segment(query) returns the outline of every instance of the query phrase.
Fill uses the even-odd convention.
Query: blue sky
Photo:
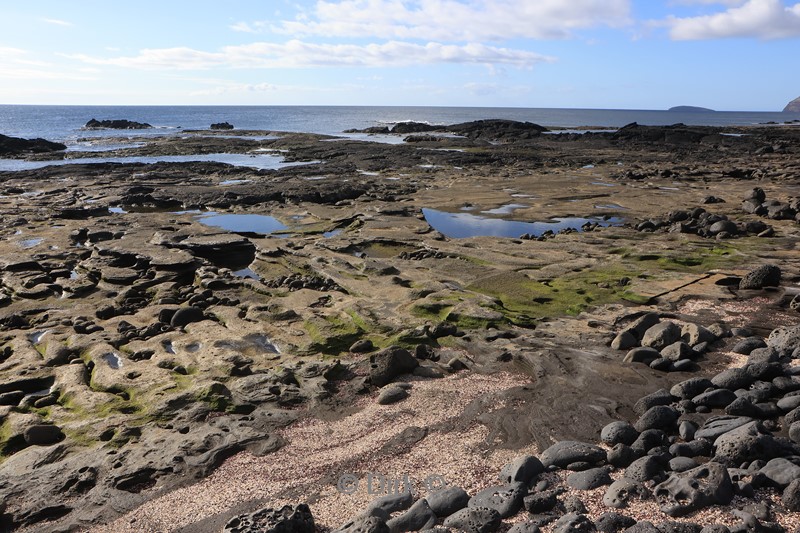
[[[800,93],[800,3],[780,0],[244,0],[175,0],[120,2],[101,0],[6,2],[0,18],[0,104],[375,105],[422,105],[660,109],[678,105],[695,105],[721,110],[779,111]]]

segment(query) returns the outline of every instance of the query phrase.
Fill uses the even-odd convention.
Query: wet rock
[[[726,468],[720,463],[710,462],[697,468],[682,473],[674,473],[665,481],[654,488],[654,495],[659,506],[663,512],[673,517],[681,516],[710,505],[728,505],[734,496],[733,486]]]
[[[392,346],[370,356],[370,379],[372,384],[376,386],[383,386],[387,384],[397,376],[413,372],[413,371],[419,364],[412,354],[406,350],[397,346]]]
[[[487,508],[496,510],[501,518],[507,518],[517,513],[522,507],[523,503],[523,499],[527,491],[526,483],[516,482],[505,485],[490,487],[479,492],[469,500],[468,507],[473,508]]]
[[[460,510],[449,517],[443,523],[444,527],[454,529],[468,533],[490,533],[498,530],[501,523],[501,518],[499,514],[496,510],[488,508],[483,508],[471,507]]]
[[[300,504],[295,507],[287,505],[278,510],[266,508],[250,514],[242,515],[233,518],[224,526],[223,533],[314,533],[315,529],[314,521],[309,507],[304,504]]]
[[[766,287],[776,287],[780,285],[781,277],[781,272],[780,268],[774,265],[762,265],[748,272],[741,280],[739,284],[739,289],[743,290],[747,289],[754,290],[762,289]]]
[[[563,468],[573,463],[584,462],[590,464],[594,464],[603,461],[606,456],[605,450],[594,445],[586,443],[574,441],[560,441],[547,449],[540,455],[540,459],[545,468],[552,466]]]
[[[438,517],[445,518],[466,507],[470,498],[468,494],[460,487],[446,487],[428,494],[425,499],[426,499],[430,508]]]
[[[615,508],[623,508],[627,506],[629,501],[646,499],[649,495],[649,491],[640,482],[623,477],[613,482],[606,491],[603,500],[605,506]]]

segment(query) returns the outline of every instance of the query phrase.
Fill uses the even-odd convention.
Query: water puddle
[[[677,187],[671,187],[663,186],[659,186],[658,189],[663,190],[674,191],[678,191],[681,190]]]
[[[481,217],[466,213],[450,213],[427,208],[423,208],[424,217],[433,229],[451,238],[464,238],[482,236],[488,236],[516,238],[524,234],[539,236],[548,230],[557,232],[568,228],[581,231],[581,226],[587,223],[596,223],[603,227],[621,223],[622,218],[612,217],[607,219],[594,217],[590,218],[576,217],[558,218],[545,222],[527,222]]]
[[[324,232],[323,235],[324,238],[331,238],[336,236],[342,233],[344,231],[341,229],[335,229],[335,230]]]
[[[255,272],[251,268],[247,268],[241,269],[233,272],[233,275],[241,278],[245,278],[252,279],[260,282],[262,278]]]
[[[162,342],[162,346],[167,353],[172,354],[176,354],[176,351],[173,344],[171,340],[165,340],[163,341]]]
[[[247,355],[255,355],[261,353],[281,354],[280,350],[267,336],[260,334],[252,334],[246,336],[240,340],[220,340],[215,342],[214,346],[220,348],[225,348],[235,350]]]
[[[33,344],[35,345],[40,343],[46,334],[47,335],[49,332],[49,330],[44,330],[46,331],[42,331],[31,333],[28,337],[29,341]]]
[[[529,207],[528,205],[524,204],[520,204],[512,203],[494,209],[482,211],[480,212],[484,214],[503,215],[512,214],[516,210]]]
[[[228,179],[230,180],[221,181],[218,185],[224,186],[228,186],[242,184],[251,182],[253,180],[245,179]]]
[[[594,169],[595,167],[595,165],[593,164],[589,164],[581,167],[583,169]]]
[[[593,185],[608,187],[615,187],[619,185],[614,183],[600,182],[591,182],[592,186]]]
[[[109,212],[116,214],[126,214],[129,212],[127,211],[121,207],[110,207],[108,208]]]
[[[66,152],[73,152],[77,151],[82,152],[98,152],[111,151],[123,149],[138,148],[146,146],[144,143],[99,143],[88,141],[79,141],[74,144],[68,146]]]
[[[512,193],[511,197],[516,198],[536,198],[536,196],[531,194],[517,193],[513,194]]]
[[[628,208],[619,205],[614,203],[610,203],[608,204],[599,204],[594,206],[594,208],[599,209],[610,209],[623,210],[627,210]]]
[[[26,239],[19,241],[19,245],[23,248],[27,249],[32,248],[42,243],[45,240],[42,238],[29,238],[31,239]]]
[[[102,359],[107,363],[109,367],[116,370],[121,368],[123,366],[123,362],[121,358],[116,354],[112,352],[102,354]]]
[[[194,353],[198,352],[201,348],[202,344],[198,342],[193,342],[187,345],[186,344],[185,350],[189,353]]]
[[[164,156],[136,156],[114,157],[87,157],[45,161],[29,161],[9,159],[0,159],[0,171],[17,171],[38,169],[48,166],[58,166],[75,164],[118,163],[132,164],[136,163],[151,164],[163,162],[170,163],[205,162],[223,163],[241,167],[245,167],[263,170],[274,170],[298,165],[311,164],[315,162],[286,162],[282,156],[264,153],[253,154],[216,153],[214,154],[178,155]]]
[[[274,217],[264,215],[244,214],[230,214],[222,215],[214,214],[212,215],[204,215],[197,217],[198,222],[205,225],[219,228],[236,233],[250,233],[254,234],[265,235],[288,228]]]

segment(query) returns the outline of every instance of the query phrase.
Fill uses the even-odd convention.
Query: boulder
[[[494,509],[503,519],[515,515],[522,507],[524,498],[527,492],[527,485],[520,482],[515,482],[509,484],[487,488],[479,492],[469,500],[468,508],[483,508]]]
[[[446,487],[426,495],[426,499],[431,510],[440,518],[445,518],[466,507],[470,499],[469,495],[461,487]]]
[[[453,514],[444,521],[443,526],[449,528],[468,533],[490,533],[498,530],[501,523],[501,518],[499,514],[496,510],[488,508],[480,508],[472,507],[470,508],[465,508]]]
[[[210,125],[210,129],[215,130],[233,130],[234,126],[226,121],[227,122],[215,123],[214,123]]]
[[[568,513],[558,519],[554,525],[553,529],[553,533],[592,533],[596,531],[596,526],[587,516],[573,512],[572,513]]]
[[[278,509],[267,508],[248,514],[237,516],[228,521],[223,529],[223,533],[315,533],[315,527],[314,520],[307,504],[300,504],[295,507],[288,505]]]
[[[657,405],[669,405],[676,399],[671,392],[665,389],[661,389],[657,391],[641,398],[635,403],[633,408],[636,413],[640,415],[644,414],[649,409]]]
[[[510,463],[507,464],[502,468],[499,476],[501,481],[506,483],[519,482],[528,484],[540,474],[544,471],[544,467],[539,459],[533,456],[522,456],[515,459]]]
[[[653,326],[646,331],[641,342],[642,346],[650,347],[658,351],[681,339],[681,329],[674,323],[670,321],[665,321]]]
[[[781,455],[783,449],[773,436],[762,432],[759,422],[752,421],[721,435],[714,441],[715,451],[714,460],[727,465],[738,465],[745,461],[764,460],[769,460]]]
[[[680,415],[680,414],[675,408],[668,406],[654,406],[649,409],[635,422],[634,427],[636,431],[641,432],[651,429],[660,429],[664,430],[673,428]]]
[[[728,505],[734,496],[734,488],[725,466],[715,462],[709,462],[699,467],[685,472],[674,473],[665,481],[654,488],[654,495],[658,504],[663,512],[672,517],[682,516],[710,505]]]
[[[564,468],[573,463],[583,463],[594,464],[603,461],[606,457],[606,452],[601,447],[586,443],[574,441],[561,441],[554,444],[544,451],[540,456],[540,460],[545,468],[553,466]]]
[[[30,140],[22,138],[12,137],[0,134],[0,157],[16,156],[25,154],[38,153],[43,153],[66,150],[67,146],[61,143],[56,143],[39,138]]]
[[[203,310],[197,307],[189,306],[191,307],[183,307],[178,309],[172,317],[169,324],[173,327],[180,328],[185,327],[186,325],[204,320],[205,316]]]
[[[704,392],[710,388],[714,388],[712,381],[706,378],[698,378],[690,378],[674,385],[669,391],[671,395],[681,399],[690,399]]]
[[[642,483],[623,477],[613,482],[606,491],[603,500],[605,506],[615,508],[625,508],[632,499],[641,500],[645,499],[649,496],[649,492]]]
[[[600,439],[604,443],[613,446],[619,443],[630,445],[635,441],[639,434],[639,433],[630,423],[623,421],[615,421],[606,425],[601,431]]]
[[[370,356],[370,380],[373,385],[381,387],[389,383],[396,377],[400,375],[411,373],[419,364],[418,362],[408,350],[397,346],[391,346]]]
[[[784,488],[796,480],[800,479],[800,466],[792,462],[785,458],[780,457],[772,459],[765,464],[759,471],[762,475],[769,480],[771,484],[780,488]]]
[[[766,344],[776,350],[779,355],[787,356],[791,356],[794,351],[800,347],[800,326],[787,326],[778,328],[772,331],[767,339]]]
[[[748,272],[741,280],[738,288],[743,290],[748,289],[755,290],[762,289],[766,287],[776,287],[780,285],[781,277],[781,272],[780,268],[774,265],[762,265]]]
[[[636,520],[630,517],[614,512],[605,512],[595,520],[595,524],[597,531],[604,533],[617,533],[636,524]]]
[[[422,498],[416,502],[404,513],[387,521],[386,525],[392,533],[397,533],[413,531],[419,531],[433,527],[436,523],[437,517],[431,509],[426,499]]]
[[[578,472],[574,472],[567,476],[567,484],[572,488],[579,490],[591,490],[602,486],[611,484],[612,480],[609,474],[608,468],[600,467]]]
[[[377,398],[377,403],[381,405],[387,405],[395,403],[407,398],[409,394],[405,388],[395,384],[389,384],[382,388]]]
[[[84,125],[84,129],[149,129],[154,127],[147,123],[142,123],[123,119],[107,120],[97,120],[92,118]]]

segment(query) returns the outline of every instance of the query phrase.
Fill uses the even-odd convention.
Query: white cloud
[[[64,20],[48,18],[44,18],[46,19],[42,19],[45,23],[56,25],[68,27],[73,25],[72,23]]]
[[[253,31],[269,29],[294,36],[317,35],[332,37],[378,37],[386,39],[407,39],[466,42],[475,41],[502,41],[515,38],[560,39],[570,37],[575,30],[600,26],[620,27],[630,24],[630,0],[347,0],[318,0],[311,14],[304,13],[294,21],[284,21],[277,28],[264,21],[241,26]]]
[[[445,63],[491,65],[507,65],[519,68],[528,68],[543,62],[553,62],[554,58],[523,50],[495,47],[474,43],[462,45],[451,45],[433,42],[425,44],[393,41],[379,44],[356,45],[350,44],[318,44],[292,40],[282,44],[262,42],[226,47],[218,52],[207,52],[184,47],[164,49],[146,49],[132,57],[100,58],[83,55],[70,55],[66,57],[97,65],[110,65],[129,68],[152,69],[200,70],[223,67],[236,68],[292,68],[315,67],[392,67],[422,64],[441,64]]]
[[[268,92],[274,92],[279,90],[279,86],[270,83],[248,84],[234,84],[233,83],[191,92],[189,96],[214,96],[226,94]]]
[[[748,0],[739,6],[730,8],[722,12],[710,15],[683,18],[671,17],[664,22],[670,29],[670,36],[675,40],[697,40],[723,38],[743,38],[780,39],[800,36],[800,2],[789,7],[780,0]]]

